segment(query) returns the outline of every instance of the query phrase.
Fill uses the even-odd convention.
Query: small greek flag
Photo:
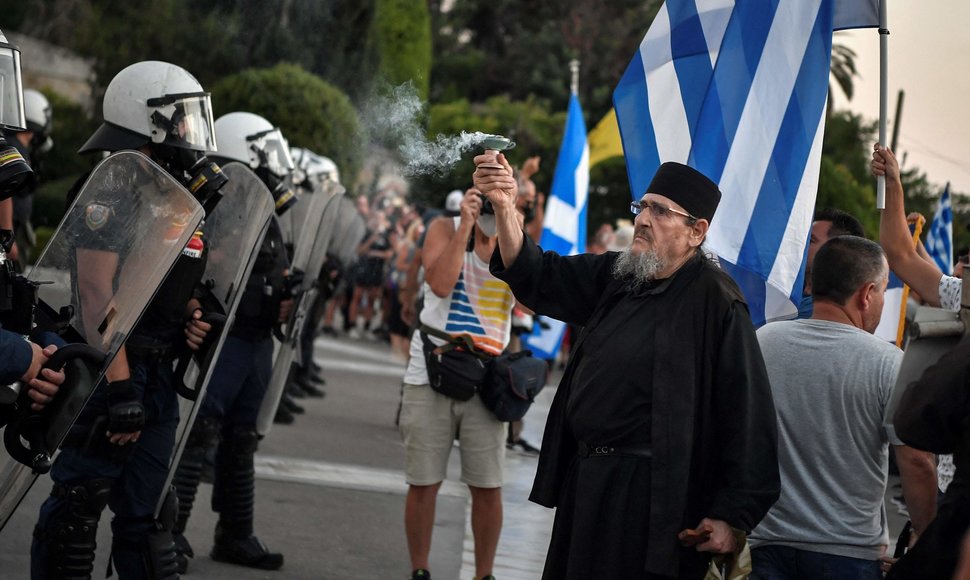
[[[953,254],[952,229],[953,217],[948,183],[940,198],[936,211],[925,240],[925,248],[928,254],[944,274],[952,275],[953,269],[952,258]]]
[[[618,85],[613,99],[621,134],[632,196],[641,197],[661,162],[678,161],[694,167],[720,185],[722,196],[706,244],[744,291],[754,323],[795,316],[803,287],[805,251],[816,199],[833,29],[877,25],[878,2],[854,0],[668,0],[661,8]]]
[[[587,232],[587,208],[589,177],[589,149],[584,118],[577,95],[573,94],[570,98],[565,129],[549,197],[546,205],[540,246],[547,251],[551,250],[563,255],[572,255],[585,251]],[[555,359],[566,325],[560,321],[541,316],[536,318],[533,333],[525,341],[526,345],[538,358]]]

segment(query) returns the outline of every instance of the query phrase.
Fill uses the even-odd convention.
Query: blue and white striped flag
[[[742,288],[755,324],[796,315],[804,280],[803,261],[816,199],[833,30],[837,26],[873,26],[879,3],[855,0],[668,0],[661,8],[613,94],[633,197],[642,196],[661,161],[678,161],[691,165],[718,183],[723,195],[708,236],[707,245]]]
[[[949,188],[948,183],[942,194],[935,214],[925,240],[925,250],[944,274],[952,275],[953,269],[952,254],[953,256],[952,233],[953,218]]]
[[[565,129],[551,188],[551,192],[546,205],[540,246],[545,250],[555,251],[561,255],[572,255],[585,251],[587,232],[587,207],[589,179],[589,150],[585,123],[578,98],[574,93],[570,98]],[[526,346],[538,357],[548,359],[555,358],[565,329],[565,323],[545,317],[537,317],[532,335],[525,340]]]

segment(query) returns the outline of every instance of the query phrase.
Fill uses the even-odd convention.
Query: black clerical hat
[[[686,165],[675,162],[665,162],[658,169],[645,193],[652,193],[662,195],[677,203],[693,216],[710,221],[713,217],[721,197],[717,184],[695,169]]]

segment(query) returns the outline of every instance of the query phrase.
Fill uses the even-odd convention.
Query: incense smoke
[[[427,174],[442,175],[460,160],[463,154],[481,144],[488,135],[481,132],[462,132],[456,136],[438,135],[433,141],[429,141],[419,121],[425,105],[420,99],[412,84],[408,83],[391,88],[381,95],[373,98],[365,109],[364,119],[370,133],[382,142],[398,144],[398,149],[406,165],[405,171],[410,175]]]

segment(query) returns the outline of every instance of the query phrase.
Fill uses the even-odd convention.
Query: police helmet
[[[312,190],[314,184],[330,181],[340,183],[339,171],[335,163],[329,158],[315,153],[307,149],[295,147],[291,147],[290,151],[294,164],[294,184],[302,185]]]
[[[26,129],[21,72],[20,50],[8,42],[4,34],[0,30],[0,128],[16,131],[22,131]]]
[[[202,152],[216,150],[210,96],[192,74],[177,65],[158,61],[143,61],[131,65],[122,70],[111,80],[104,95],[103,112],[104,122],[81,148],[80,153],[95,151],[115,151],[123,149],[136,149],[150,143]]]

